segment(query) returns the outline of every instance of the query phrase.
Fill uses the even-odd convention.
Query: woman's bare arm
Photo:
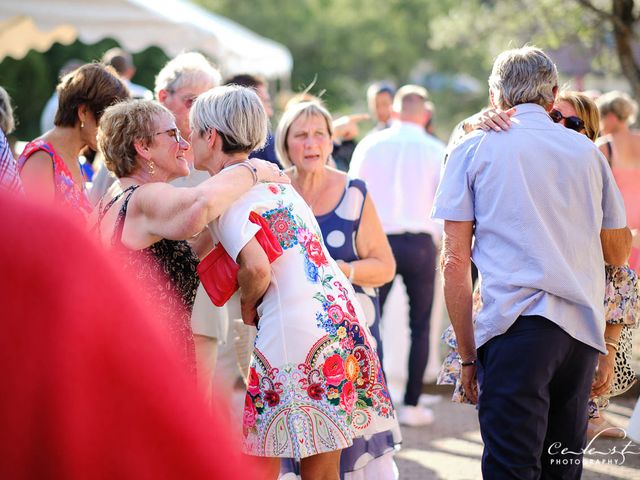
[[[30,196],[34,196],[44,200],[53,201],[55,194],[54,175],[52,159],[45,151],[37,151],[27,159],[20,173],[21,178],[26,194]]]
[[[341,270],[348,276],[353,267],[353,283],[365,287],[377,287],[389,282],[395,277],[396,263],[391,249],[374,205],[368,194],[365,199],[360,223],[356,237],[356,249],[360,259],[349,263],[341,262]]]
[[[124,244],[130,248],[137,249],[143,248],[163,238],[174,240],[181,240],[190,238],[202,231],[206,225],[219,216],[254,185],[254,177],[249,169],[244,167],[237,167],[220,173],[191,188],[180,188],[164,183],[152,183],[141,186],[130,199],[122,240]],[[290,183],[288,177],[279,175],[277,167],[260,160],[251,160],[251,163],[257,165],[259,181]]]

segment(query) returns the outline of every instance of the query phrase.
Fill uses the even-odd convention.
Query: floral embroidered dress
[[[80,188],[75,182],[69,169],[60,156],[56,153],[51,144],[42,139],[38,139],[27,144],[23,152],[18,159],[18,171],[21,172],[27,160],[35,153],[39,151],[44,151],[52,158],[54,180],[55,196],[55,201],[80,212],[85,218],[92,212],[92,207],[88,199],[87,193],[84,187]]]
[[[234,260],[260,227],[248,221],[249,212],[255,211],[265,218],[285,253],[271,264],[272,272],[271,284],[257,310],[260,318],[250,369],[243,419],[244,448],[247,453],[258,456],[303,458],[317,454],[346,448],[352,444],[354,438],[388,430],[395,425],[395,415],[373,342],[367,327],[363,310],[350,283],[327,253],[319,227],[311,210],[290,185],[260,184],[253,188],[209,226],[215,239],[219,240]]]

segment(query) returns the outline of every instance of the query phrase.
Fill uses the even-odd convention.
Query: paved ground
[[[481,479],[480,462],[483,446],[479,431],[475,409],[471,406],[454,404],[449,401],[450,395],[448,388],[431,386],[427,391],[440,395],[443,399],[432,407],[436,416],[436,422],[431,426],[419,428],[403,428],[404,445],[396,457],[401,480],[472,480]],[[627,453],[624,459],[618,454],[609,452],[620,451],[632,440],[614,440],[596,439],[591,446],[594,450],[593,454],[585,456],[583,480],[610,479],[640,480],[640,445],[632,443],[626,450],[637,452],[635,455]],[[635,393],[613,401],[608,411],[608,418],[618,426],[625,427],[633,409],[638,389]]]

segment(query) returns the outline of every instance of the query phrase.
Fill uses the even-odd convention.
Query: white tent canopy
[[[261,36],[225,18],[210,12],[185,0],[1,0],[0,5],[0,60],[7,56],[21,58],[31,49],[45,51],[56,41],[67,45],[77,39],[90,45],[104,38],[112,38],[128,51],[137,52],[154,45],[161,48],[171,57],[185,50],[198,50],[207,55],[218,64],[225,76],[240,73],[255,73],[271,78],[289,79],[293,61],[289,50],[284,46]]]

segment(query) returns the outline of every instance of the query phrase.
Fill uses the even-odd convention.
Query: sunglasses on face
[[[561,112],[553,108],[549,113],[550,117],[554,123],[558,123],[564,120],[564,126],[575,131],[579,132],[584,129],[585,125],[583,120],[576,116],[569,116],[567,117],[563,116]]]
[[[176,127],[169,129],[164,131],[155,133],[155,135],[158,135],[167,134],[171,137],[179,144],[183,141],[183,139],[178,128]]]

